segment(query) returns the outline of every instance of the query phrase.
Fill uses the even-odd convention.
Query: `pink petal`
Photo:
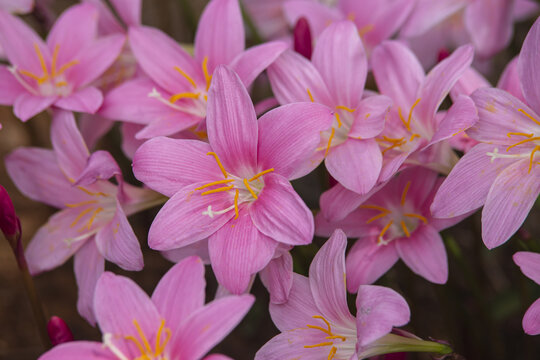
[[[74,341],[70,342],[64,343],[54,347],[39,357],[39,360],[70,360],[74,359],[87,360],[112,360],[116,359],[116,356],[103,346],[102,342],[78,341]]]
[[[59,110],[54,112],[51,128],[51,139],[58,164],[65,176],[74,180],[77,179],[84,169],[86,165],[89,154],[88,149],[77,127],[73,113],[67,111]]]
[[[415,101],[418,90],[425,77],[423,68],[411,50],[401,43],[396,41],[387,41],[375,48],[371,56],[371,64],[377,85],[381,93],[388,96],[393,99],[395,105],[408,110]]]
[[[59,98],[55,103],[56,106],[66,110],[88,113],[92,114],[96,112],[100,107],[103,101],[103,96],[100,90],[94,87],[87,87],[65,97]]]
[[[251,276],[264,268],[272,258],[277,245],[277,242],[260,232],[254,225],[247,211],[241,211],[239,218],[231,220],[212,235],[209,239],[209,251],[211,263],[218,282],[233,294],[241,294],[246,290],[251,280]]]
[[[363,285],[359,288],[356,301],[357,313],[356,319],[358,343],[359,346],[365,346],[387,334],[395,327],[402,326],[408,323],[410,319],[410,310],[407,303],[403,297],[392,289],[373,285]]]
[[[375,189],[365,195],[360,195],[357,193],[347,189],[340,184],[336,184],[336,185],[322,194],[320,199],[321,211],[327,220],[333,222],[344,219],[348,215],[364,202],[375,190]],[[379,189],[378,185],[376,189]]]
[[[517,231],[524,221],[540,193],[540,172],[537,167],[533,168],[529,173],[529,159],[524,159],[516,162],[505,169],[497,176],[490,189],[482,213],[482,237],[486,246],[491,249],[500,245],[505,242]]]
[[[167,322],[171,328],[172,332],[176,333],[179,328],[193,312],[203,307],[205,299],[205,288],[206,284],[204,274],[205,271],[204,266],[200,258],[193,256],[185,259],[172,267],[160,280],[152,295],[152,300],[160,314]]]
[[[523,273],[538,284],[540,284],[540,254],[538,253],[528,252],[522,251],[514,254],[513,257],[514,262],[518,265]]]
[[[202,119],[200,117],[180,112],[173,112],[169,111],[165,116],[156,117],[145,127],[136,134],[136,138],[141,139],[139,138],[146,139],[161,136],[172,136],[199,124]]]
[[[271,260],[267,266],[259,273],[260,278],[262,282],[267,289],[270,295],[270,302],[276,304],[282,304],[287,301],[290,293],[293,281],[293,261],[292,257],[288,251],[286,251],[280,256]]]
[[[492,164],[491,157],[487,153],[493,152],[495,146],[488,144],[478,144],[465,154],[452,170],[439,189],[435,197],[431,206],[431,211],[434,217],[443,218],[449,218],[464,214],[482,206],[486,200],[491,185],[497,176],[509,165],[514,161],[514,159],[498,158],[494,159]]]
[[[196,84],[204,83],[204,79],[199,64],[195,62],[187,52],[171,38],[160,30],[148,27],[141,26],[129,28],[129,36],[130,46],[139,64],[147,75],[151,77],[159,85],[172,93],[176,93],[186,91],[191,91],[193,85],[183,76],[176,71],[174,67],[178,67],[192,78]],[[155,54],[160,54],[160,56],[155,56]]]
[[[346,188],[362,195],[370,191],[376,184],[382,165],[382,156],[378,143],[373,139],[361,140],[349,138],[346,142],[331,149],[325,161],[326,168],[331,175]]]
[[[274,41],[255,46],[241,53],[231,62],[230,66],[238,75],[246,88],[250,86],[257,77],[260,74],[278,58],[288,47],[286,43],[279,41]]]
[[[347,289],[352,293],[356,293],[361,285],[374,283],[392,267],[397,261],[399,257],[394,244],[382,245],[378,244],[376,238],[371,237],[357,240],[346,256]]]
[[[96,7],[87,3],[70,6],[68,9],[61,14],[54,24],[47,37],[47,45],[52,53],[58,45],[58,51],[57,64],[61,66],[73,60],[84,47],[91,46],[97,34],[98,15],[98,11]]]
[[[467,0],[441,0],[437,1],[425,0],[417,0],[414,8],[406,22],[401,29],[400,35],[404,37],[413,37],[425,34],[426,32],[447,19],[463,8],[467,5]]]
[[[223,164],[226,170],[239,177],[245,177],[252,176],[257,163],[257,149],[258,127],[255,112],[250,97],[240,79],[231,69],[225,66],[219,66],[214,73],[212,83],[208,96],[207,115],[206,122],[209,142]]]
[[[140,25],[141,21],[142,0],[110,0],[118,14],[125,23],[129,26],[133,26]]]
[[[321,3],[307,0],[292,0],[283,2],[283,10],[289,24],[291,25],[295,24],[298,18],[302,17],[306,18],[315,37],[318,37],[329,24],[335,21],[341,20],[342,16],[338,10],[327,6]]]
[[[216,300],[197,310],[186,320],[176,336],[171,339],[172,348],[170,354],[175,354],[174,358],[181,359],[199,359],[207,353],[236,327],[247,313],[255,300],[253,296],[249,295],[243,295],[241,296],[230,296]],[[200,335],[204,333],[204,337]]]
[[[525,314],[523,318],[522,325],[525,332],[530,335],[540,335],[540,297],[529,307]]]
[[[78,287],[78,294],[77,307],[78,311],[91,325],[95,326],[96,320],[93,307],[94,292],[98,279],[105,270],[105,262],[103,256],[98,252],[95,241],[91,240],[85,243],[74,256],[74,270]]]
[[[380,134],[384,128],[386,118],[388,115],[389,110],[392,105],[392,99],[386,96],[374,95],[376,96],[369,96],[361,101],[354,113],[355,119],[348,135],[349,137],[363,139],[372,138]]]
[[[125,270],[134,271],[140,271],[143,267],[143,258],[139,242],[121,207],[117,205],[116,211],[112,220],[96,234],[96,242],[100,252],[107,260],[116,264]]]
[[[97,9],[99,13],[98,18],[98,30],[99,34],[107,35],[115,33],[121,33],[125,31],[123,27],[119,22],[116,16],[112,12],[111,8],[107,5],[101,0],[82,0],[83,3],[89,3],[93,5]],[[134,3],[139,0],[136,0],[131,2]]]
[[[221,172],[213,156],[206,155],[213,150],[209,145],[201,141],[191,140],[174,139],[159,137],[146,142],[138,148],[133,160],[133,169],[135,177],[151,188],[167,196],[171,196],[185,186],[198,182],[210,182],[223,177]]]
[[[318,213],[315,218],[315,235],[322,237],[329,237],[336,229],[340,229],[350,238],[362,238],[371,235],[378,235],[380,232],[380,228],[371,224],[366,224],[366,221],[373,217],[372,213],[368,210],[360,208],[351,213],[343,219],[333,222],[325,218],[322,212]]]
[[[523,102],[528,102],[533,108],[535,103],[533,99],[531,99],[531,102],[526,101],[522,91],[522,87],[519,75],[519,56],[517,56],[508,63],[500,77],[496,87],[500,89],[504,90],[508,92]]]
[[[57,99],[56,97],[48,97],[36,96],[25,92],[16,98],[13,107],[13,111],[15,115],[19,119],[24,122],[28,120],[36,115],[49,108]]]
[[[325,82],[334,100],[339,105],[355,108],[358,104],[362,97],[367,74],[367,57],[356,27],[352,22],[346,21],[342,21],[331,25],[325,30],[317,40],[317,44],[314,50],[312,59],[313,65],[317,68]]]
[[[231,360],[233,359],[229,357],[221,354],[212,354],[203,358],[203,360]]]
[[[136,139],[135,134],[142,129],[142,125],[128,123],[124,123],[121,125],[122,143],[122,150],[128,159],[133,159],[136,151],[145,141]]]
[[[208,241],[209,240],[205,239],[183,247],[176,249],[165,251],[162,252],[162,255],[168,260],[172,262],[179,262],[188,257],[192,256],[196,256],[202,259],[205,264],[210,264],[210,260],[208,252]]]
[[[328,129],[331,125],[334,117],[329,108],[323,105],[312,103],[293,103],[276,108],[263,115],[258,121],[259,130],[258,151],[258,164],[261,169],[274,168],[275,172],[289,179],[301,164],[307,162],[315,151],[321,140],[320,132]]]
[[[521,85],[526,102],[528,104],[538,113],[540,113],[540,87],[537,83],[536,79],[540,78],[540,67],[538,64],[538,60],[540,57],[540,20],[537,20],[531,28],[523,44],[521,52],[519,56],[518,70],[519,76],[519,80],[521,80]]]
[[[121,171],[115,160],[110,153],[102,150],[100,150],[95,152],[90,156],[84,169],[80,175],[76,178],[75,185],[89,185],[94,183],[99,180],[107,180],[115,176],[121,188],[123,185],[123,180],[121,176]]]
[[[321,248],[315,256],[310,266],[309,273],[309,278],[310,286],[316,306],[329,321],[341,324],[352,319],[347,303],[346,294],[345,271],[345,252],[347,244],[347,240],[345,234],[340,230],[336,230],[330,238]]]
[[[303,360],[315,360],[328,359],[330,347],[320,347],[306,348],[306,346],[328,342],[325,338],[325,333],[317,329],[309,329],[303,324],[304,327],[295,328],[277,335],[267,342],[255,355],[255,360],[263,360],[292,359],[299,358]],[[307,324],[315,324],[323,327],[326,325],[320,320],[311,319]],[[335,359],[347,359],[342,356]],[[356,358],[351,358],[351,360],[356,360]],[[337,354],[340,355],[338,350]]]
[[[233,59],[243,51],[245,47],[245,37],[241,12],[238,0],[212,0],[206,7],[199,21],[194,43],[195,47],[195,58],[198,63],[202,63],[205,57],[208,57],[208,70],[211,75],[218,65],[231,63]]]
[[[104,135],[108,133],[113,126],[114,122],[98,115],[93,115],[84,113],[80,115],[79,122],[80,132],[83,137],[84,141],[90,149],[94,148],[96,144]]]
[[[456,83],[449,93],[453,101],[457,99],[459,95],[465,95],[469,96],[476,90],[483,87],[491,87],[491,85],[486,78],[481,75],[478,71],[471,67],[465,71],[460,79]]]
[[[302,245],[311,243],[314,230],[313,215],[286,179],[279,175],[270,173],[264,176],[264,187],[257,200],[251,205],[250,212],[251,218],[255,226],[260,232],[278,242],[293,245]]]
[[[16,99],[21,95],[27,92],[27,90],[23,88],[10,71],[7,66],[0,66],[0,105],[13,105]]]
[[[396,246],[400,257],[412,271],[430,281],[439,284],[445,284],[448,278],[448,268],[446,251],[442,239],[437,230],[428,225],[421,225],[412,233],[410,238],[402,238],[397,241]]]
[[[223,192],[201,196],[199,191],[196,194],[194,189],[205,184],[203,183],[197,183],[187,186],[178,191],[161,209],[155,218],[149,230],[148,241],[150,248],[157,250],[169,250],[188,245],[208,237],[213,234],[228,222],[235,215],[233,210],[220,214],[207,215],[210,206],[215,211],[219,211],[230,207],[233,202],[233,196]]]

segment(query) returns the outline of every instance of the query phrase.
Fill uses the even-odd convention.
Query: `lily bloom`
[[[321,196],[321,211],[316,218],[316,235],[329,236],[335,229],[340,228],[350,237],[359,238],[347,254],[347,280],[348,290],[353,293],[363,284],[371,284],[384,274],[401,258],[411,270],[429,281],[440,284],[446,283],[448,276],[447,257],[443,241],[439,232],[459,222],[463,217],[445,220],[435,219],[431,216],[429,207],[436,192],[442,181],[434,171],[418,167],[412,167],[401,172],[386,184],[367,196],[362,197],[344,189],[331,189]],[[350,197],[350,201],[356,200],[358,206],[344,217],[334,211],[340,204],[342,196]],[[341,196],[335,196],[339,191]]]
[[[522,272],[528,277],[540,285],[540,254],[529,252],[518,252],[513,255],[514,262],[520,267]],[[540,335],[540,299],[538,299],[529,307],[523,318],[522,325],[525,332],[530,335]]]
[[[89,322],[93,323],[92,296],[95,283],[104,269],[104,258],[127,270],[142,270],[143,260],[139,243],[126,217],[138,211],[163,202],[163,197],[149,190],[140,189],[123,182],[118,166],[110,154],[104,151],[100,151],[90,154],[76,126],[73,113],[57,110],[54,115],[51,130],[51,137],[54,150],[48,150],[37,148],[19,148],[5,158],[8,173],[20,191],[31,199],[45,203],[61,210],[50,218],[46,224],[39,229],[26,249],[26,257],[30,272],[35,274],[52,269],[61,265],[73,255],[76,279],[79,287],[78,310]],[[114,176],[118,186],[107,180]]]
[[[463,156],[442,185],[434,199],[431,209],[434,216],[440,218],[454,217],[475,210],[483,205],[482,218],[482,237],[485,245],[491,249],[504,243],[519,229],[540,193],[540,122],[540,89],[537,83],[539,67],[537,45],[540,40],[540,20],[537,20],[526,37],[519,59],[518,71],[526,104],[503,90],[491,88],[482,88],[471,94],[479,113],[479,121],[467,131],[468,136],[480,143]]]
[[[320,36],[316,45],[311,62],[302,56],[290,50],[281,55],[268,69],[269,78],[276,98],[282,105],[303,101],[310,101],[328,106],[334,111],[335,117],[332,127],[322,132],[321,141],[312,159],[299,170],[303,175],[314,169],[324,158],[326,167],[331,175],[345,187],[361,194],[367,193],[376,184],[382,164],[381,150],[374,138],[382,132],[387,114],[392,103],[388,96],[371,95],[363,99],[365,83],[368,71],[367,58],[361,40],[353,23],[349,21],[340,21],[329,26]]]
[[[319,132],[329,126],[332,120],[332,113],[326,106],[308,103],[291,104],[270,111],[257,120],[252,102],[239,77],[227,66],[221,65],[216,69],[208,95],[208,113],[206,121],[208,130],[208,143],[196,140],[161,138],[150,139],[140,147],[134,156],[133,167],[135,176],[151,188],[171,198],[163,207],[154,220],[149,232],[148,241],[151,248],[162,251],[183,247],[208,238],[209,257],[218,281],[232,293],[242,293],[248,286],[252,275],[264,268],[273,257],[278,244],[299,245],[311,243],[313,234],[313,215],[289,183],[298,167],[312,155],[320,140]]]
[[[207,114],[207,105],[208,93],[214,69],[221,64],[230,65],[239,75],[247,88],[253,80],[287,48],[286,43],[274,42],[257,46],[245,51],[245,36],[240,7],[237,0],[212,0],[205,9],[199,23],[194,43],[194,58],[170,37],[157,29],[142,26],[130,28],[128,36],[131,48],[139,64],[148,77],[142,77],[126,83],[108,93],[100,114],[111,119],[146,125],[136,136],[143,139],[159,136],[168,136],[191,128],[202,138],[206,137],[204,120]]]
[[[136,283],[130,279],[107,272],[100,277],[96,286],[94,303],[97,321],[103,335],[103,342],[85,341],[77,341],[60,344],[41,356],[38,360],[78,359],[83,360],[125,360],[144,359],[195,360],[200,359],[227,335],[240,321],[252,306],[254,299],[252,295],[229,296],[204,304],[205,290],[204,265],[198,257],[190,257],[172,267],[162,278],[150,298]],[[215,354],[203,359],[229,359],[225,356]]]
[[[356,300],[357,316],[351,315],[347,302],[345,283],[345,253],[347,242],[345,234],[337,229],[315,256],[309,269],[309,278],[298,274],[293,274],[293,284],[288,301],[282,304],[270,303],[270,314],[274,323],[281,332],[262,347],[255,355],[255,360],[272,360],[298,358],[347,360],[352,359],[363,359],[373,356],[400,351],[429,351],[447,353],[451,350],[444,345],[418,339],[407,338],[391,333],[394,326],[402,326],[409,322],[410,310],[404,298],[392,289],[373,285],[364,285],[359,288]]]
[[[13,106],[15,115],[24,122],[52,105],[66,110],[93,113],[101,106],[103,99],[102,92],[89,84],[99,77],[113,62],[120,52],[124,42],[124,36],[118,35],[96,38],[98,15],[96,8],[89,4],[74,5],[63,13],[52,28],[45,42],[27,25],[22,20],[5,12],[0,12],[0,42],[12,66],[0,66],[0,104]]]
[[[460,96],[442,118],[438,114],[439,107],[455,84],[469,67],[473,58],[473,48],[469,45],[461,47],[437,65],[426,75],[415,55],[402,43],[395,41],[387,41],[376,48],[371,56],[372,69],[379,91],[393,100],[393,106],[386,121],[384,130],[376,139],[382,149],[383,161],[379,182],[385,182],[395,173],[406,166],[417,165],[428,167],[443,173],[448,173],[456,161],[457,157],[446,140],[464,131],[478,120],[477,111],[471,99],[466,96]]]

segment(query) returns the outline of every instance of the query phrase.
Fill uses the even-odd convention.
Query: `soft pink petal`
[[[347,239],[344,233],[340,230],[336,230],[330,238],[321,248],[315,256],[310,266],[309,273],[309,281],[315,304],[322,314],[331,322],[342,323],[352,319],[347,303],[346,295],[345,262],[345,252],[347,244]]]
[[[324,214],[320,211],[315,218],[315,235],[322,237],[329,237],[336,229],[340,229],[350,238],[361,238],[373,235],[378,235],[381,229],[373,224],[366,224],[366,221],[373,216],[368,210],[360,208],[347,215],[344,219],[332,222],[325,218]]]
[[[230,66],[238,75],[246,88],[250,86],[257,77],[260,74],[278,58],[288,47],[286,43],[279,41],[274,41],[255,46],[241,53],[231,62]]]
[[[538,253],[528,252],[522,251],[514,254],[513,257],[514,262],[518,265],[523,273],[528,277],[540,285],[540,254]]]
[[[152,295],[152,300],[160,314],[167,322],[174,334],[185,320],[186,321],[189,316],[204,305],[205,297],[205,288],[206,284],[204,274],[205,270],[204,265],[200,258],[192,256],[187,258],[175,265],[161,278]]]
[[[430,281],[439,284],[445,284],[448,278],[448,265],[446,252],[443,241],[438,231],[428,225],[421,225],[412,233],[410,238],[402,238],[397,241],[396,246],[400,257],[412,271]]]
[[[91,325],[95,326],[96,320],[94,313],[93,305],[94,293],[95,287],[99,278],[105,269],[105,262],[103,257],[98,250],[95,241],[91,240],[85,243],[77,252],[74,257],[74,270],[78,287],[78,294],[77,307],[78,311]]]
[[[171,339],[172,348],[171,353],[176,355],[177,359],[195,360],[199,359],[207,353],[236,327],[247,313],[251,307],[255,299],[252,295],[244,295],[240,296],[230,296],[216,300],[201,308],[196,311],[186,320],[176,336]]]
[[[142,0],[110,0],[118,14],[125,23],[129,26],[133,26],[140,25],[141,21]]]
[[[143,258],[139,242],[121,207],[117,206],[113,219],[96,234],[96,242],[100,252],[107,260],[116,264],[125,270],[136,271],[143,269]]]
[[[13,111],[16,117],[24,122],[35,116],[48,108],[56,101],[57,97],[45,97],[33,95],[25,92],[16,98],[13,107]]]
[[[296,192],[285,178],[276,174],[271,173],[264,176],[264,187],[257,200],[251,205],[250,214],[254,224],[260,232],[280,243],[294,245],[302,245],[311,243],[314,230],[313,215]]]
[[[212,214],[212,218],[208,213],[212,211],[219,211],[230,207],[233,203],[233,195],[223,192],[201,196],[201,192],[193,190],[205,184],[203,183],[197,183],[187,186],[178,191],[162,208],[155,218],[149,230],[148,241],[150,248],[157,250],[169,250],[188,245],[208,237],[213,234],[230,220],[234,215],[233,209],[223,214]]]
[[[291,26],[295,24],[299,17],[304,17],[307,19],[314,36],[317,37],[331,22],[340,20],[343,17],[337,9],[331,8],[321,3],[308,0],[292,0],[290,1],[285,1],[283,5],[283,10],[288,22]]]
[[[540,112],[540,87],[537,80],[540,78],[540,67],[537,60],[540,58],[540,20],[537,19],[527,35],[523,44],[521,52],[519,56],[518,65],[519,80],[521,80],[521,85],[526,102],[538,113]]]
[[[355,119],[349,132],[348,136],[354,138],[363,139],[372,138],[380,134],[384,130],[385,121],[393,100],[386,96],[376,95],[374,96],[369,96],[361,101],[354,113]]]
[[[99,140],[106,134],[110,131],[114,124],[114,122],[101,116],[84,113],[80,115],[79,122],[79,126],[81,134],[83,137],[84,141],[90,149],[94,148]]]
[[[7,66],[2,65],[0,68],[0,105],[13,105],[16,99],[21,95],[27,92],[27,91],[16,79],[8,68]]]
[[[135,154],[138,149],[145,141],[141,140],[135,138],[135,134],[142,129],[142,125],[127,123],[123,123],[120,128],[122,136],[122,150],[128,159],[134,159]]]
[[[391,332],[392,328],[402,326],[408,323],[410,319],[410,310],[407,303],[403,297],[392,289],[380,286],[370,285],[363,285],[359,288],[356,301],[357,313],[356,319],[358,343],[359,346],[365,346],[385,335]]]
[[[74,359],[87,360],[113,360],[117,359],[115,355],[105,348],[101,342],[80,341],[74,341],[70,342],[64,343],[54,347],[39,357],[39,360],[70,360]]]
[[[204,79],[200,68],[200,64],[196,63],[184,49],[171,38],[160,30],[148,27],[141,26],[129,28],[129,38],[130,46],[139,64],[143,69],[146,74],[162,87],[171,92],[175,93],[192,90],[192,86],[188,80],[174,69],[177,67],[186,73],[194,80],[196,84],[204,83]]]
[[[290,293],[293,282],[293,259],[289,252],[287,251],[280,256],[271,260],[267,266],[259,273],[260,279],[269,292],[271,302],[275,304],[282,304],[287,301]]]
[[[540,172],[538,166],[534,165],[533,169],[529,173],[529,159],[524,159],[517,162],[509,166],[497,176],[490,189],[482,213],[482,237],[485,244],[489,249],[496,247],[507,241],[521,226],[535,202],[540,192]]]
[[[440,0],[436,1],[428,0],[417,0],[414,8],[406,22],[401,29],[400,35],[406,37],[412,37],[424,34],[433,27],[437,25],[463,8],[467,5],[467,0]]]
[[[86,87],[66,97],[59,98],[54,105],[63,109],[71,111],[88,113],[92,114],[96,112],[100,107],[103,101],[103,96],[100,90],[94,87]]]
[[[500,89],[504,90],[508,92],[523,102],[527,102],[525,99],[523,92],[519,74],[520,69],[519,62],[519,56],[517,56],[508,63],[500,77],[496,87]],[[533,107],[535,107],[535,102],[533,98],[529,104]],[[537,108],[540,109],[540,107]]]
[[[345,187],[362,195],[370,191],[376,184],[382,165],[382,156],[378,143],[373,139],[361,140],[349,138],[346,142],[331,149],[325,161],[326,168],[333,177]]]
[[[247,211],[240,211],[240,216],[236,219],[231,220],[212,235],[209,239],[209,251],[211,263],[218,282],[233,294],[240,294],[246,291],[251,279],[251,276],[264,268],[272,258],[275,250],[278,243],[269,237],[261,233],[254,225]]]
[[[261,169],[274,168],[275,172],[289,179],[301,164],[307,162],[315,151],[321,140],[320,132],[328,129],[331,125],[334,118],[332,111],[326,106],[313,103],[293,103],[276,108],[263,115],[258,121],[259,129],[258,152],[258,164]]]
[[[392,267],[397,261],[399,257],[394,244],[382,245],[377,243],[376,238],[370,237],[357,240],[348,253],[346,258],[347,288],[349,292],[356,293],[361,285],[374,283]]]
[[[121,171],[115,160],[109,152],[103,150],[99,150],[91,154],[84,169],[78,177],[76,178],[75,185],[89,185],[94,183],[99,180],[108,180],[116,175],[116,179],[120,186],[123,186],[123,181],[121,175]]]
[[[525,314],[523,318],[522,325],[525,332],[530,335],[540,335],[540,297],[529,307]]]
[[[192,256],[196,256],[202,259],[205,264],[210,264],[210,260],[208,250],[208,241],[209,240],[205,239],[183,247],[176,249],[165,251],[162,252],[162,255],[168,260],[172,262],[179,262],[188,257]]]
[[[346,21],[331,24],[321,35],[317,40],[317,44],[314,50],[312,59],[313,65],[317,68],[325,82],[336,104],[353,108],[357,106],[362,96],[367,74],[367,57],[359,35],[355,25],[352,22]]]
[[[365,201],[379,186],[378,186],[368,194],[361,195],[346,188],[340,184],[338,184],[333,187],[322,194],[320,199],[321,211],[327,220],[332,221],[337,221],[343,219]]]
[[[141,139],[146,139],[161,136],[171,136],[197,125],[201,122],[202,118],[192,115],[179,112],[170,112],[164,116],[154,118],[152,122],[146,126],[136,134],[136,138]]]
[[[536,14],[540,9],[540,5],[536,1],[532,0],[516,0],[514,4],[513,12],[514,20],[517,21],[522,21],[528,19]]]
[[[378,87],[381,93],[388,96],[393,99],[394,105],[409,109],[416,99],[418,89],[424,80],[425,77],[423,68],[411,50],[401,43],[396,41],[387,41],[375,48],[371,56],[371,64],[374,76]]]
[[[491,87],[491,85],[485,77],[481,75],[478,71],[471,67],[465,71],[461,77],[450,91],[450,96],[454,102],[460,95],[465,95],[469,96],[476,90],[483,87]]]
[[[225,355],[219,354],[212,354],[203,358],[203,360],[231,360],[233,359]]]
[[[300,325],[303,327],[294,328],[277,335],[268,341],[255,355],[255,360],[268,360],[291,359],[299,358],[303,360],[316,360],[327,359],[331,347],[319,347],[307,348],[304,346],[323,343],[329,340],[324,338],[326,334],[317,329],[310,329],[304,326],[307,324],[318,324],[314,326],[326,326],[321,320],[311,319],[308,323]],[[340,357],[338,359],[346,359],[348,358]],[[339,350],[336,354],[340,355]]]
[[[209,91],[208,99],[206,125],[208,134],[208,138],[213,150],[217,153],[226,170],[239,177],[245,177],[252,176],[257,163],[257,150],[258,128],[257,119],[251,99],[240,79],[230,68],[222,65],[217,68],[213,76],[212,85]]]
[[[172,139],[163,137],[159,137],[146,142],[138,148],[133,160],[133,169],[135,177],[151,188],[167,196],[171,196],[185,186],[198,182],[211,182],[223,177],[223,176],[214,158],[206,153],[213,151],[209,145],[201,141],[193,140]]]
[[[99,34],[107,35],[115,33],[121,33],[125,31],[123,27],[119,22],[117,18],[113,13],[108,5],[107,6],[103,0],[82,0],[81,2],[85,3],[89,3],[95,6],[99,12],[98,25],[98,30]],[[133,3],[139,0],[131,1]]]

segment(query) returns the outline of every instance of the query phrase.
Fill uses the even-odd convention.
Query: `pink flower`
[[[349,252],[347,257],[348,291],[355,293],[361,284],[371,284],[386,272],[401,258],[411,270],[432,282],[442,284],[447,281],[448,273],[447,257],[440,231],[460,221],[463,217],[445,220],[431,218],[429,207],[442,179],[438,179],[437,173],[424,168],[414,167],[403,171],[383,186],[363,197],[346,190],[338,185],[321,196],[321,210],[316,219],[316,234],[327,237],[337,228],[343,229],[348,236],[359,238]],[[355,208],[349,205],[339,213],[334,210],[343,206],[342,197],[347,197],[351,205],[356,201]]]
[[[14,114],[24,122],[52,105],[66,110],[93,113],[100,107],[103,100],[101,92],[89,84],[101,75],[113,62],[119,54],[124,42],[124,35],[114,35],[96,39],[98,12],[94,7],[88,4],[81,4],[72,7],[62,14],[51,30],[45,42],[28,26],[18,18],[4,12],[0,12],[0,44],[4,49],[12,66],[0,66],[0,105],[14,105]]]
[[[518,252],[513,255],[514,261],[521,269],[525,275],[540,285],[540,254],[529,252]],[[538,299],[529,307],[523,318],[522,326],[525,332],[530,335],[536,335],[540,334],[540,299]]]
[[[427,351],[449,351],[446,346],[416,339],[406,338],[390,333],[394,326],[402,326],[409,322],[410,310],[404,298],[392,289],[371,285],[364,285],[359,288],[356,302],[357,312],[356,317],[351,314],[347,302],[345,283],[345,251],[347,243],[345,234],[338,229],[313,258],[309,271],[309,278],[298,274],[293,274],[293,284],[288,301],[282,304],[270,303],[270,312],[273,322],[281,332],[262,347],[255,356],[255,360],[274,360],[298,357],[309,359],[333,359],[337,360],[362,359],[377,355],[399,351],[420,351],[420,345],[434,346]]]
[[[519,229],[540,193],[540,170],[538,158],[540,147],[540,91],[537,82],[539,72],[538,59],[538,43],[540,39],[540,21],[537,20],[527,36],[520,55],[518,69],[524,96],[529,106],[503,90],[487,88],[478,89],[472,96],[479,113],[479,122],[466,132],[469,136],[480,143],[468,152],[464,156],[454,168],[437,193],[431,208],[434,216],[441,218],[453,217],[475,210],[483,205],[482,218],[482,237],[486,246],[491,249],[504,243]]]
[[[381,94],[389,96],[393,101],[393,107],[387,119],[384,130],[377,139],[383,153],[383,163],[379,181],[384,182],[404,166],[419,165],[428,167],[447,174],[457,159],[446,140],[465,130],[477,121],[477,111],[471,99],[464,95],[455,100],[453,105],[443,117],[439,117],[437,112],[441,104],[455,84],[470,65],[473,57],[473,50],[471,46],[464,46],[458,49],[450,56],[439,63],[426,75],[416,57],[405,45],[395,41],[386,41],[373,51],[371,60],[374,76]]]
[[[230,332],[246,314],[253,303],[254,299],[251,295],[229,296],[204,305],[205,291],[204,266],[199,258],[190,257],[170,269],[159,282],[151,298],[130,279],[107,272],[101,276],[96,286],[94,303],[97,321],[103,334],[103,342],[77,341],[59,345],[41,356],[40,360],[76,359],[85,360],[115,360],[146,359],[195,360],[200,359]],[[204,359],[228,359],[221,355],[210,355]]]
[[[59,110],[54,115],[51,131],[51,135],[54,151],[37,148],[19,148],[6,157],[6,166],[9,174],[19,189],[27,196],[34,200],[46,203],[62,210],[50,218],[46,224],[40,228],[26,249],[26,256],[31,274],[35,274],[52,269],[64,263],[71,255],[75,254],[74,267],[79,290],[78,310],[90,322],[94,321],[91,301],[94,287],[99,276],[104,270],[104,258],[127,270],[140,270],[143,266],[143,259],[139,243],[126,217],[150,205],[161,202],[159,195],[149,190],[139,189],[123,182],[118,166],[109,153],[100,150],[90,155],[78,131],[72,113]],[[118,186],[106,180],[113,176],[117,179]]]
[[[388,97],[373,95],[362,99],[367,73],[367,60],[363,45],[353,23],[349,21],[340,21],[329,26],[320,36],[314,51],[311,63],[301,55],[289,50],[277,59],[268,69],[269,78],[276,98],[282,105],[302,101],[310,101],[325,105],[334,110],[335,118],[331,128],[326,130],[321,137],[321,141],[313,158],[297,171],[303,175],[309,173],[324,159],[326,167],[332,176],[350,190],[363,194],[368,192],[376,184],[382,164],[381,150],[374,138],[383,130],[385,118],[392,103]]]
[[[207,113],[207,104],[208,92],[214,70],[220,64],[230,65],[240,76],[247,88],[255,78],[285,50],[286,44],[279,42],[268,43],[245,50],[245,37],[242,18],[238,0],[212,0],[207,6],[200,20],[194,44],[194,58],[172,39],[161,31],[150,27],[130,27],[129,32],[130,46],[138,62],[148,77],[143,77],[126,83],[110,92],[107,96],[100,114],[112,119],[147,125],[135,136],[144,139],[160,136],[168,136],[190,128],[202,138],[206,137],[204,119]]]
[[[241,293],[246,289],[252,275],[265,267],[272,258],[278,243],[298,245],[311,243],[313,234],[313,216],[289,183],[298,167],[311,156],[320,140],[319,132],[327,128],[332,120],[332,113],[325,106],[308,103],[297,103],[274,109],[257,120],[251,100],[239,77],[227,66],[217,66],[208,96],[208,108],[207,123],[209,144],[202,141],[164,138],[151,139],[141,146],[135,155],[133,165],[135,176],[151,188],[171,197],[154,220],[149,232],[149,247],[158,250],[169,250],[186,246],[208,238],[209,256],[218,281],[232,293]]]

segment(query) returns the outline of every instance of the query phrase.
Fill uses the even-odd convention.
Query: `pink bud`
[[[310,59],[312,54],[312,40],[311,33],[308,21],[305,17],[300,17],[297,21],[295,25],[293,33],[294,41],[294,50],[308,59]]]
[[[59,317],[55,316],[52,316],[49,321],[47,325],[47,332],[51,342],[53,346],[67,342],[73,341],[73,336],[71,331],[65,321]]]
[[[443,48],[439,50],[437,58],[437,61],[440,62],[450,56],[450,54],[451,54],[449,50],[445,48]]]
[[[0,185],[0,229],[6,237],[11,237],[20,233],[20,223],[18,218],[16,215],[14,207],[9,195],[4,187]]]

